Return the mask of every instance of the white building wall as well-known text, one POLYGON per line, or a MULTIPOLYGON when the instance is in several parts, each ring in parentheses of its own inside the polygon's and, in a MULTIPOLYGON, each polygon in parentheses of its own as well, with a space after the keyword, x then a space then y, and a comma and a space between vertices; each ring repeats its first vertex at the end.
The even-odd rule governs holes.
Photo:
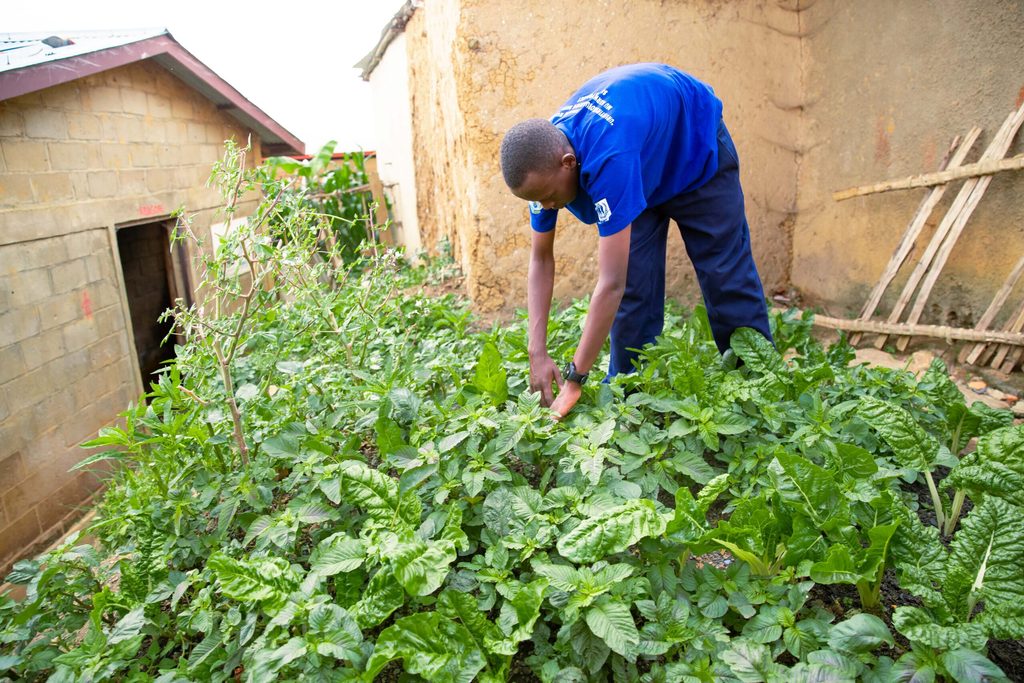
POLYGON ((422 249, 417 217, 416 190, 412 138, 412 122, 410 101, 408 61, 405 35, 401 34, 393 40, 369 78, 377 133, 377 147, 378 171, 383 187, 392 204, 391 210, 397 244, 404 246, 410 257, 415 257, 422 249))

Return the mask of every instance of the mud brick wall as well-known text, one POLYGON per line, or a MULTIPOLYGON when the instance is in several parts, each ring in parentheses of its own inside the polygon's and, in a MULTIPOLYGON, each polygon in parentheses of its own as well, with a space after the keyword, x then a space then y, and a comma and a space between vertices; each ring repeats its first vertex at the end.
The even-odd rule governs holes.
MULTIPOLYGON (((583 80, 610 66, 636 61, 665 61, 709 82, 724 102, 724 118, 736 142, 755 258, 768 294, 794 286, 810 305, 822 305, 835 314, 856 314, 884 268, 925 191, 894 192, 835 203, 834 190, 935 170, 952 138, 977 124, 985 129, 970 159, 976 159, 1010 112, 1024 100, 1024 4, 1018 0, 862 0, 735 0, 731 2, 620 0, 584 3, 567 0, 522 0, 513 11, 497 0, 432 0, 419 8, 390 50, 403 50, 408 64, 417 211, 423 247, 433 250, 441 237, 449 239, 466 274, 468 290, 479 312, 502 315, 524 305, 530 236, 525 207, 505 189, 498 166, 499 141, 511 124, 531 116, 549 116, 583 80)), ((1024 250, 1024 172, 997 174, 951 255, 921 322, 972 326, 1024 250)), ((555 298, 565 299, 590 293, 596 278, 596 233, 561 212, 556 250, 555 298)), ((694 276, 677 235, 670 235, 667 294, 690 306, 700 299, 694 276)), ((916 259, 959 190, 961 183, 951 186, 911 256, 916 259)), ((889 312, 913 264, 893 282, 880 310, 889 312)), ((1024 133, 1019 133, 1009 155, 1024 151, 1024 133)), ((1010 297, 1019 302, 1024 283, 1010 297)), ((1016 307, 1006 305, 1003 319, 1016 307)))
MULTIPOLYGON (((747 0, 732 2, 664 2, 660 0, 609 0, 599 3, 529 0, 517 3, 513 12, 496 0, 441 0, 425 3, 406 25, 418 217, 423 247, 433 250, 439 239, 448 237, 465 272, 470 295, 480 313, 504 315, 525 304, 530 231, 526 206, 505 188, 498 163, 501 137, 513 124, 528 117, 549 117, 588 78, 611 66, 653 60, 672 64, 710 83, 724 102, 724 117, 739 150, 753 249, 766 290, 778 289, 788 284, 797 168, 796 142, 800 115, 800 47, 798 2, 747 0)), ((562 300, 590 293, 596 280, 597 231, 560 211, 556 248, 555 297, 562 300)), ((677 231, 669 239, 668 294, 689 306, 700 301, 699 287, 677 231)))
MULTIPOLYGON (((830 195, 837 190, 934 171, 954 138, 979 125, 984 130, 968 159, 976 161, 1009 114, 1024 100, 1024 3, 1014 0, 903 0, 899 2, 827 0, 811 4, 802 14, 805 104, 800 145, 799 206, 793 237, 793 283, 811 303, 825 303, 834 315, 857 314, 881 274, 927 190, 891 192, 835 202, 830 195)), ((921 322, 972 327, 1024 250, 1024 172, 997 174, 957 242, 929 300, 921 322)), ((962 182, 950 185, 902 271, 888 289, 878 311, 887 316, 936 227, 961 189, 962 182)), ((1024 286, 1016 287, 995 326, 1000 327, 1024 295, 1024 286)), ((1024 132, 1019 132, 1007 156, 1024 153, 1024 132)))
MULTIPOLYGON (((161 220, 182 205, 194 215, 194 229, 207 237, 221 200, 218 190, 204 187, 212 164, 223 156, 223 140, 233 137, 243 145, 250 132, 157 64, 140 62, 0 103, 0 578, 15 559, 30 555, 72 525, 101 483, 97 475, 68 469, 89 454, 76 445, 110 423, 141 391, 115 236, 118 225, 161 220)), ((259 157, 259 140, 253 135, 253 161, 259 157)), ((252 196, 243 203, 240 216, 252 209, 252 196)))

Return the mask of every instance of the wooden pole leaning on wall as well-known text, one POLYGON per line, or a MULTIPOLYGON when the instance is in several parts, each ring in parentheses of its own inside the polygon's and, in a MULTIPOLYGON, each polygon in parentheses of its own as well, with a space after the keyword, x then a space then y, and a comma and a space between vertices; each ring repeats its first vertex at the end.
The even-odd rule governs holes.
POLYGON ((839 319, 827 316, 815 315, 812 322, 815 326, 846 331, 856 331, 868 333, 917 336, 945 339, 949 342, 954 340, 984 342, 1024 346, 1024 333, 1001 331, 968 329, 934 325, 839 319))
MULTIPOLYGON (((962 193, 972 186, 969 194, 963 206, 955 215, 951 221, 947 236, 936 255, 930 271, 926 275, 908 318, 907 323, 917 323, 922 314, 928 298, 955 244, 992 180, 992 176, 988 175, 978 178, 973 178, 965 181, 962 193)), ((1010 115, 1003 129, 989 147, 984 158, 989 159, 1002 158, 1008 151, 1018 130, 1024 122, 1024 102, 1018 110, 1010 115)), ((902 338, 897 343, 897 348, 901 351, 905 350, 909 342, 909 338, 902 338)), ((951 207, 949 214, 954 213, 951 207)))
MULTIPOLYGON (((1003 306, 1013 288, 1017 283, 1024 272, 1024 257, 1021 257, 1006 279, 973 329, 982 330, 987 330, 1003 306)), ((972 346, 968 346, 961 350, 957 360, 961 363, 974 364, 987 347, 985 343, 979 343, 972 346)))
MULTIPOLYGON (((1019 333, 1024 327, 1024 301, 1023 301, 1007 325, 1005 331, 1012 333, 1019 333)), ((1000 369, 1010 350, 1009 346, 1001 344, 996 349, 991 364, 991 368, 1000 369)), ((1015 360, 1009 365, 1015 364, 1015 360)))
MULTIPOLYGON (((935 207, 945 194, 946 184, 931 189, 925 196, 907 227, 890 260, 861 311, 859 319, 867 321, 873 316, 885 291, 905 261, 935 207)), ((981 128, 973 127, 961 141, 960 135, 955 138, 939 166, 940 170, 959 167, 982 132, 981 128)), ((860 342, 861 334, 856 333, 850 336, 850 343, 855 346, 860 342)))
MULTIPOLYGON (((928 275, 934 259, 943 246, 947 247, 945 254, 952 249, 953 242, 947 243, 947 238, 960 217, 964 217, 963 224, 973 211, 973 206, 965 215, 964 210, 971 202, 974 191, 983 180, 986 189, 991 176, 979 179, 975 178, 967 180, 939 225, 905 285, 903 290, 886 321, 890 323, 898 322, 922 279, 928 275)), ((1024 114, 1024 107, 1008 116, 981 158, 985 159, 1003 156, 1012 140, 1012 135, 1020 124, 1019 120, 1024 114)), ((917 317, 908 322, 916 323, 927 297, 923 287, 924 298, 919 297, 914 309, 920 308, 917 317)), ((887 336, 879 336, 875 341, 876 348, 882 348, 887 341, 887 336)), ((980 200, 980 193, 974 200, 974 207, 980 200)), ((937 271, 929 281, 934 284, 937 271)), ((945 257, 940 257, 944 266, 945 257)), ((901 346, 907 346, 905 340, 901 346)), ((930 294, 931 285, 927 289, 930 294)))
POLYGON ((860 196, 884 192, 942 185, 960 179, 990 175, 1007 170, 1014 170, 1024 168, 1024 154, 1008 158, 983 160, 957 168, 941 169, 937 172, 912 176, 902 179, 885 181, 869 185, 835 192, 832 197, 836 201, 841 201, 860 196))
POLYGON ((998 368, 1004 373, 1009 374, 1016 367, 1020 360, 1024 349, 1018 347, 1009 352, 1009 358, 998 368))

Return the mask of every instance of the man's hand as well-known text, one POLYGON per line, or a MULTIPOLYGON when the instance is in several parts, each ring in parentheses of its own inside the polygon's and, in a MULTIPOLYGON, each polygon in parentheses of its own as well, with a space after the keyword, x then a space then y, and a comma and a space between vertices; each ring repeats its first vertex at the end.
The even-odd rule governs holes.
POLYGON ((554 400, 553 383, 560 388, 564 387, 561 372, 547 353, 530 358, 530 369, 529 382, 531 390, 540 393, 542 406, 547 407, 551 406, 554 400))
POLYGON ((582 392, 582 388, 578 383, 570 381, 565 381, 561 385, 557 398, 551 406, 552 410, 557 414, 556 420, 560 420, 565 417, 578 401, 582 392))

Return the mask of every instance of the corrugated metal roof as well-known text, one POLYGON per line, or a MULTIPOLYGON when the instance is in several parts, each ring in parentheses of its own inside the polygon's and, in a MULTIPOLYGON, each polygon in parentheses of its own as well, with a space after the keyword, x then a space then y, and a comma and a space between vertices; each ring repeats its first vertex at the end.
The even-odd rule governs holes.
POLYGON ((38 32, 12 33, 0 33, 0 72, 37 65, 43 63, 67 58, 105 49, 124 45, 168 33, 165 27, 116 31, 72 31, 45 33, 38 32))
POLYGON ((0 33, 0 101, 58 85, 110 69, 145 60, 152 60, 210 100, 220 109, 260 135, 265 154, 291 154, 304 152, 304 143, 251 102, 178 43, 166 29, 142 29, 125 31, 71 31, 57 34, 37 33, 0 33))

